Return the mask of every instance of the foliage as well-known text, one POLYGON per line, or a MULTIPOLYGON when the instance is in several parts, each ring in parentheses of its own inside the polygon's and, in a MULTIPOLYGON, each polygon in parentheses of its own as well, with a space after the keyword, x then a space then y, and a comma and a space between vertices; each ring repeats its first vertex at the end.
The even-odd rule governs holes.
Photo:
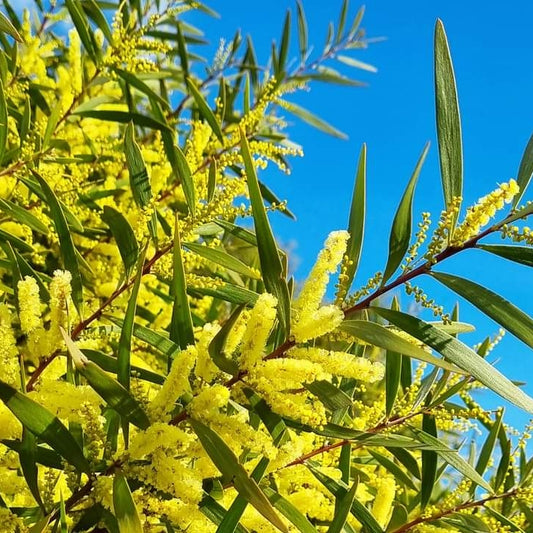
POLYGON ((522 222, 533 213, 532 204, 520 205, 532 173, 533 141, 528 144, 516 179, 502 184, 463 214, 461 129, 454 74, 444 27, 438 20, 435 32, 435 72, 438 139, 445 207, 431 235, 430 213, 424 213, 413 238, 413 196, 428 147, 424 149, 399 204, 390 235, 390 253, 384 271, 352 291, 361 255, 365 221, 366 147, 361 148, 348 229, 331 232, 307 280, 297 289, 271 230, 268 214, 273 209, 292 217, 288 208, 260 178, 258 171, 273 163, 288 173, 288 158, 302 153, 287 135, 285 114, 292 114, 328 133, 343 136, 333 126, 286 98, 314 82, 361 85, 339 72, 337 62, 357 69, 374 70, 354 56, 369 44, 361 25, 362 9, 352 18, 345 0, 337 24, 330 24, 325 47, 317 54, 308 43, 304 6, 296 2, 296 25, 288 13, 267 65, 258 64, 252 40, 237 33, 208 63, 194 51, 204 43, 202 33, 187 22, 187 11, 214 12, 198 2, 67 0, 46 5, 35 0, 31 13, 19 13, 5 0, 0 20, 0 261, 3 301, 0 305, 0 514, 2 531, 227 532, 277 531, 394 532, 533 531, 531 461, 524 450, 528 432, 514 440, 500 410, 488 412, 476 403, 471 393, 485 387, 533 414, 533 400, 492 365, 487 357, 504 333, 471 347, 458 338, 473 329, 430 299, 413 281, 428 275, 473 304, 528 346, 533 348, 533 319, 491 290, 465 278, 439 271, 447 259, 473 247, 531 267, 533 234, 522 222), (438 321, 427 321, 386 301, 401 286, 438 321), (484 429, 480 452, 461 450, 460 433, 475 426, 484 429), (324 302, 329 279, 340 267, 334 303, 324 302), (289 62, 292 26, 297 28, 298 59, 289 62), (510 242, 503 246, 481 240, 499 234, 510 242))

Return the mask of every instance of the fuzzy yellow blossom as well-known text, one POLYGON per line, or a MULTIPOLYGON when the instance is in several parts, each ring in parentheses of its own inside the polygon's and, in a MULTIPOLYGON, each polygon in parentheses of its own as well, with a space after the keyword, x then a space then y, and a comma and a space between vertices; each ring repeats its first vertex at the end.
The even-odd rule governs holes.
POLYGON ((41 326, 41 316, 40 309, 39 288, 35 279, 27 275, 24 279, 19 281, 17 286, 18 290, 19 316, 22 333, 29 334, 31 333, 41 326))
POLYGON ((68 303, 71 293, 71 283, 72 277, 69 271, 56 270, 50 285, 50 318, 49 341, 50 352, 56 349, 63 345, 60 328, 68 329, 68 303))
POLYGON ((393 477, 389 476, 382 477, 379 477, 377 481, 377 493, 372 508, 372 514, 381 527, 385 528, 389 521, 392 513, 392 505, 394 500, 396 489, 396 485, 393 477))
POLYGON ((16 345, 16 341, 12 327, 12 318, 11 313, 6 304, 0 303, 0 378, 12 386, 19 388, 20 384, 19 364, 18 357, 18 351, 16 345))
POLYGON ((157 449, 165 449, 177 451, 182 450, 188 446, 193 439, 193 436, 187 433, 180 428, 159 422, 156 422, 144 431, 139 431, 132 440, 128 450, 129 456, 134 459, 139 459, 151 454, 157 449))
POLYGON ((212 413, 217 412, 221 409, 226 406, 230 398, 230 392, 228 388, 220 384, 216 384, 205 388, 197 395, 193 399, 188 405, 188 410, 192 417, 201 420, 207 420, 211 417, 212 413))
POLYGON ((2 531, 5 533, 21 533, 28 530, 27 529, 22 519, 8 509, 4 507, 0 507, 0 522, 2 525, 2 531))
POLYGON ((148 406, 148 413, 150 418, 153 422, 167 419, 170 412, 174 407, 175 401, 190 388, 189 381, 189 375, 196 361, 197 353, 196 347, 191 345, 177 354, 174 360, 170 371, 163 385, 148 406))
POLYGON ((0 440, 9 439, 20 438, 22 433, 22 426, 18 419, 14 415, 5 405, 4 403, 0 403, 0 440))
POLYGON ((477 204, 469 208, 464 220, 455 230, 453 237, 452 244, 458 246, 477 235, 482 227, 486 226, 497 211, 502 209, 506 203, 510 203, 520 189, 516 181, 512 179, 507 183, 501 184, 499 188, 487 195, 479 199, 477 204))
POLYGON ((259 297, 252 310, 243 337, 241 347, 241 365, 243 369, 248 370, 261 360, 264 354, 265 346, 276 317, 276 313, 277 299, 269 293, 263 293, 259 297))
POLYGON ((196 376, 207 382, 211 382, 216 375, 221 372, 213 362, 211 357, 209 354, 209 345, 213 338, 221 328, 218 324, 211 324, 209 323, 204 325, 198 337, 196 346, 198 352, 196 365, 194 371, 196 376))
POLYGON ((296 388, 305 383, 310 383, 316 380, 327 379, 331 377, 323 368, 320 364, 308 360, 288 359, 274 359, 259 363, 254 369, 252 376, 253 381, 260 383, 268 380, 270 384, 279 390, 296 388))
POLYGON ((344 316, 342 310, 334 305, 320 307, 323 298, 329 281, 330 274, 335 272, 344 255, 349 237, 349 233, 345 231, 336 231, 329 234, 325 242, 324 248, 320 253, 316 262, 292 307, 292 332, 297 342, 304 342, 310 339, 318 337, 335 329, 342 321, 344 316))
POLYGON ((228 334, 224 347, 224 351, 226 355, 230 356, 234 353, 237 348, 241 343, 245 332, 250 315, 249 310, 243 310, 230 332, 228 334))
POLYGON ((348 378, 353 378, 365 382, 374 382, 383 379, 385 369, 383 364, 379 362, 373 362, 363 357, 357 357, 351 354, 345 352, 331 351, 324 349, 312 347, 295 347, 290 350, 287 355, 293 358, 310 361, 321 365, 325 372, 331 374, 348 378))

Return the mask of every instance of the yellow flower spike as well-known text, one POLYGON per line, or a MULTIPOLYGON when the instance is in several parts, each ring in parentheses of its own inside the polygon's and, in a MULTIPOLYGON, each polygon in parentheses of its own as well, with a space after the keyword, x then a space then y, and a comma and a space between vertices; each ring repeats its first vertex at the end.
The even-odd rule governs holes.
POLYGON ((217 366, 213 363, 212 359, 208 351, 210 342, 220 329, 219 324, 212 324, 208 323, 203 327, 198 336, 197 344, 196 345, 198 354, 194 372, 196 376, 207 382, 211 382, 220 371, 217 366))
POLYGON ((394 500, 396 489, 394 478, 387 476, 377 478, 377 493, 372 508, 372 514, 381 527, 385 528, 389 521, 392 513, 392 505, 394 500))
POLYGON ((0 379, 17 388, 20 386, 18 353, 15 336, 12 327, 12 316, 10 311, 6 304, 0 303, 0 379))
POLYGON ((374 382, 383 379, 385 370, 384 365, 378 362, 373 362, 363 357, 357 357, 351 354, 345 352, 329 351, 324 349, 312 347, 294 347, 286 354, 290 357, 297 359, 310 361, 321 365, 325 371, 331 374, 348 378, 353 378, 365 382, 374 382))
POLYGON ((55 270, 53 279, 50 284, 50 315, 49 344, 49 351, 50 353, 63 345, 63 339, 59 328, 68 329, 68 303, 71 293, 71 282, 72 278, 69 271, 55 270))
POLYGON ((252 310, 243 336, 241 350, 241 366, 244 370, 248 370, 263 358, 266 343, 276 317, 276 313, 277 299, 272 295, 268 293, 263 293, 259 297, 252 310))
POLYGON ((189 375, 192 370, 197 358, 197 348, 191 345, 176 355, 169 373, 164 384, 148 406, 148 416, 152 422, 164 420, 168 420, 170 411, 173 409, 175 401, 190 388, 189 381, 189 375))
POLYGON ((129 456, 133 459, 141 459, 146 456, 151 454, 158 449, 166 449, 176 452, 187 448, 189 444, 193 441, 193 436, 189 434, 177 427, 160 422, 156 422, 144 431, 139 431, 132 440, 128 450, 129 456))
POLYGON ((316 262, 292 307, 292 332, 298 343, 317 337, 335 329, 342 321, 344 316, 342 310, 334 306, 328 306, 326 311, 318 310, 325 293, 330 275, 335 272, 341 262, 344 255, 349 237, 349 233, 345 231, 336 231, 329 234, 325 242, 324 248, 320 253, 316 262))
POLYGON ((33 331, 42 326, 40 307, 39 288, 35 279, 27 275, 24 279, 19 281, 17 285, 18 291, 19 315, 22 333, 31 334, 33 331))

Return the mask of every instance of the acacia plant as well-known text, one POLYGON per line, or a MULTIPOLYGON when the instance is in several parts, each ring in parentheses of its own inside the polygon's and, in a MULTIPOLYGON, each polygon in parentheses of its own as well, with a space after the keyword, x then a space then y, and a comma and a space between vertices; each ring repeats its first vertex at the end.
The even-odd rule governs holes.
POLYGON ((336 23, 330 25, 323 50, 309 47, 303 4, 296 2, 294 25, 288 13, 267 65, 258 64, 252 40, 238 33, 208 63, 197 54, 205 39, 183 16, 192 9, 214 14, 198 1, 124 0, 59 0, 48 5, 36 0, 30 14, 5 0, 0 22, 0 291, 0 530, 4 532, 79 531, 142 532, 318 532, 413 533, 533 531, 533 463, 525 454, 526 432, 515 439, 503 420, 503 408, 490 412, 476 403, 471 392, 484 387, 533 414, 533 400, 486 359, 502 334, 470 347, 462 336, 473 329, 430 299, 416 283, 429 275, 473 304, 523 342, 533 348, 532 318, 490 290, 465 278, 444 273, 446 259, 472 248, 532 267, 533 234, 523 223, 533 212, 533 204, 521 205, 533 168, 533 141, 528 144, 517 175, 463 211, 461 131, 453 70, 443 24, 438 20, 435 32, 436 119, 445 207, 433 229, 427 212, 412 237, 412 205, 416 182, 429 147, 425 147, 394 216, 387 266, 361 287, 351 289, 361 255, 365 218, 366 148, 361 149, 347 230, 332 231, 309 276, 298 290, 288 277, 287 258, 272 234, 267 212, 276 210, 291 217, 289 209, 257 175, 269 164, 288 172, 288 158, 302 152, 288 137, 285 115, 294 115, 332 134, 337 130, 289 100, 291 94, 316 82, 359 85, 339 72, 337 63, 370 69, 358 58, 368 43, 361 27, 362 9, 352 21, 347 0, 336 23), (401 310, 394 290, 402 288, 431 315, 429 321, 401 310), (478 453, 462 451, 459 433, 474 426, 483 429, 478 453), (339 268, 335 299, 324 302, 327 284, 339 268), (298 58, 289 61, 292 25, 296 27, 298 58), (500 234, 509 244, 491 244, 490 237, 500 234))

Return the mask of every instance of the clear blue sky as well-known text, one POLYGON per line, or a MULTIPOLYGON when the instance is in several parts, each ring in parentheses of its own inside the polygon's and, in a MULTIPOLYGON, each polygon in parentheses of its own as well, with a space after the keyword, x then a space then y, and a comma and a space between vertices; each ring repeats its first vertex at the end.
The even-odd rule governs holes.
MULTIPOLYGON (((296 279, 304 280, 328 232, 346 227, 357 155, 363 141, 368 145, 368 218, 362 265, 355 285, 361 284, 376 271, 385 268, 390 225, 400 197, 425 142, 431 141, 432 147, 420 178, 415 205, 415 219, 424 210, 432 211, 434 221, 443 207, 435 133, 433 82, 433 30, 437 16, 443 20, 448 35, 457 78, 463 129, 465 181, 465 204, 469 205, 504 181, 515 176, 523 150, 533 130, 533 84, 531 22, 533 18, 533 2, 522 0, 502 4, 493 0, 468 2, 369 0, 363 24, 369 37, 384 36, 385 40, 353 56, 378 67, 377 75, 349 69, 345 72, 368 82, 369 87, 361 89, 315 84, 310 93, 299 94, 295 100, 324 118, 349 135, 348 142, 332 138, 295 120, 290 136, 302 144, 306 155, 302 160, 293 160, 292 176, 270 173, 264 178, 280 197, 287 199, 298 220, 294 223, 279 215, 271 217, 280 240, 294 248, 296 279)), ((273 38, 278 42, 285 9, 296 7, 293 1, 250 2, 243 0, 207 2, 222 14, 220 21, 197 16, 193 21, 203 29, 215 47, 220 37, 231 39, 237 27, 252 35, 259 57, 265 58, 273 38)), ((473 250, 439 269, 465 276, 496 290, 527 312, 533 314, 532 271, 473 250)), ((513 379, 531 381, 525 388, 533 396, 533 353, 509 334, 491 356, 491 360, 499 360, 498 368, 513 379)), ((311 42, 319 49, 323 45, 328 21, 337 19, 341 1, 304 0, 311 42)), ((461 307, 461 319, 478 324, 478 331, 462 338, 472 344, 497 331, 498 326, 464 302, 461 307)), ((458 298, 427 280, 423 286, 450 309, 458 298)), ((528 416, 508 406, 508 421, 521 426, 528 416)), ((482 400, 494 405, 502 402, 483 392, 482 400)), ((352 1, 352 16, 360 6, 352 1)))

